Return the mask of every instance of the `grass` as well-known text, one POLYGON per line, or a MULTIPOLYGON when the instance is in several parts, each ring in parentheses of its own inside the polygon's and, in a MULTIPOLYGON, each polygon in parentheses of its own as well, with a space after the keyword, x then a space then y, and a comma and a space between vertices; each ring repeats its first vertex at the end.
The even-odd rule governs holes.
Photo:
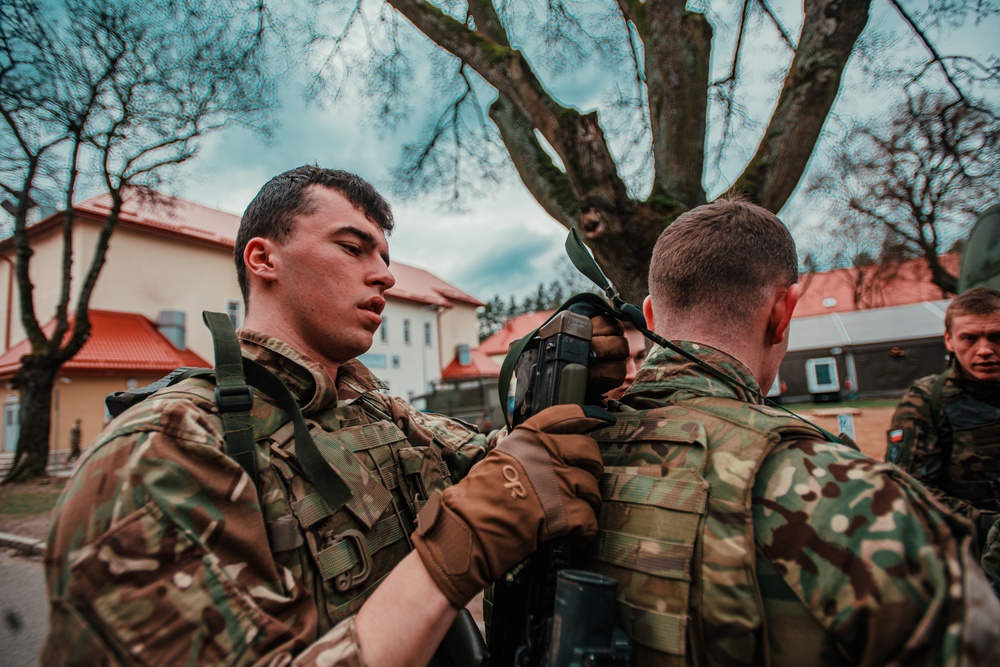
POLYGON ((23 517, 35 515, 43 515, 49 513, 54 506, 62 490, 64 481, 54 482, 36 481, 25 483, 17 483, 0 486, 0 514, 15 517, 23 517))

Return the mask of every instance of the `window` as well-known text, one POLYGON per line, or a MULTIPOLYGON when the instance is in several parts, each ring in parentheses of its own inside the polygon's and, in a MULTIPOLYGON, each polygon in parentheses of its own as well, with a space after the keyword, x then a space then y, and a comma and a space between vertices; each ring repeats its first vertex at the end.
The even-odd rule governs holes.
POLYGON ((835 357, 828 357, 827 358, 811 359, 806 361, 806 371, 808 388, 811 393, 822 393, 838 391, 840 388, 835 357))
POLYGON ((388 321, 387 317, 383 315, 381 324, 379 329, 380 341, 384 344, 388 343, 388 321))
POLYGON ((400 357, 397 355, 393 355, 391 360, 391 364, 393 369, 399 369, 400 367, 400 357))
POLYGON ((358 360, 368 368, 371 369, 385 369, 387 366, 387 357, 383 354, 378 354, 366 353, 359 356, 358 360))
POLYGON ((233 324, 234 328, 238 328, 242 326, 244 319, 244 305, 242 300, 235 300, 231 299, 226 301, 225 310, 233 324))
POLYGON ((431 324, 428 322, 424 322, 424 342, 425 346, 430 347, 432 344, 432 335, 431 324))
POLYGON ((403 324, 403 333, 404 343, 408 345, 411 343, 410 319, 404 319, 403 324))

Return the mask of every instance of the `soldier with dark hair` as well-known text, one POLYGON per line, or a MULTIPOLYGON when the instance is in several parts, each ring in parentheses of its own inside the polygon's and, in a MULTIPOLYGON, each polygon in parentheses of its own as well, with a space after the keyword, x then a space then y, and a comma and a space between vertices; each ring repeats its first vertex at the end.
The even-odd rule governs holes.
MULTIPOLYGON (((490 582, 553 536, 593 536, 601 460, 595 441, 582 433, 607 421, 587 416, 579 406, 559 406, 541 412, 495 444, 462 423, 420 412, 383 392, 385 386, 355 358, 369 349, 393 282, 386 237, 393 225, 389 206, 367 182, 346 172, 302 166, 267 182, 244 214, 234 250, 238 277, 246 302, 246 323, 237 333, 243 369, 265 368, 285 390, 254 391, 246 421, 232 426, 217 397, 224 368, 242 364, 216 360, 216 379, 190 376, 126 410, 106 428, 82 460, 58 504, 46 551, 47 582, 51 603, 50 631, 41 660, 45 665, 313 665, 340 666, 426 664, 461 609, 490 582), (252 432, 250 466, 228 454, 230 430, 252 432), (304 432, 292 417, 301 412, 304 432), (278 399, 288 394, 296 409, 278 399)), ((611 357, 623 360, 626 343, 617 329, 603 341, 611 357)))
POLYGON ((652 329, 678 349, 653 346, 633 384, 621 398, 616 425, 590 433, 601 444, 605 466, 598 536, 586 549, 582 566, 616 578, 621 586, 616 616, 634 643, 634 665, 764 665, 779 666, 916 665, 992 665, 1000 662, 1000 609, 972 555, 969 525, 943 511, 924 488, 892 465, 872 459, 807 422, 764 405, 762 391, 771 385, 787 348, 790 319, 800 294, 794 243, 787 229, 772 213, 744 199, 723 199, 683 214, 661 233, 653 252, 644 314, 652 329))

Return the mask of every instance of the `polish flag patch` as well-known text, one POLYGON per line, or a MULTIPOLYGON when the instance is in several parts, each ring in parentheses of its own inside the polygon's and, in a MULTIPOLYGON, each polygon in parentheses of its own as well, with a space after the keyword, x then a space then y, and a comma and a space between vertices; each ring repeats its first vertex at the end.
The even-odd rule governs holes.
POLYGON ((894 443, 898 443, 902 441, 903 437, 903 429, 898 429, 889 432, 889 438, 890 442, 894 443))

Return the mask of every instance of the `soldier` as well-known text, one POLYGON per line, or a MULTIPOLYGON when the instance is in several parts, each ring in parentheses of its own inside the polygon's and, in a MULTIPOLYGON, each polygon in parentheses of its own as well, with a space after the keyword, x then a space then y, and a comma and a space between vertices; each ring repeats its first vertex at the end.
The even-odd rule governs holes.
POLYGON ((787 349, 789 324, 800 293, 794 241, 775 215, 743 199, 723 199, 685 213, 662 232, 653 250, 644 315, 654 330, 684 353, 655 345, 621 403, 617 425, 590 433, 600 442, 605 464, 598 536, 585 550, 583 566, 616 578, 620 584, 617 617, 634 643, 634 665, 951 665, 1000 664, 1000 610, 972 556, 969 525, 942 511, 926 490, 891 464, 875 461, 810 424, 765 405, 760 390, 771 385, 787 349))
POLYGON ((632 384, 647 355, 647 342, 645 337, 632 323, 624 322, 624 334, 629 346, 629 355, 626 361, 626 374, 624 382, 619 386, 606 394, 606 399, 619 399, 632 384))
POLYGON ((81 418, 75 418, 71 426, 69 434, 70 453, 68 459, 68 460, 75 461, 81 456, 81 444, 82 436, 81 425, 82 421, 81 418))
POLYGON ((979 546, 983 547, 988 532, 1000 513, 1000 292, 987 288, 975 288, 956 297, 946 308, 944 342, 952 357, 951 367, 940 375, 924 377, 915 381, 904 395, 895 411, 888 435, 887 460, 895 463, 918 479, 954 512, 971 520, 976 527, 979 546))
MULTIPOLYGON (((247 208, 237 236, 234 261, 246 305, 246 326, 238 332, 242 356, 269 369, 293 396, 308 423, 310 436, 301 441, 275 395, 254 391, 251 414, 257 478, 224 452, 229 428, 218 411, 213 380, 188 378, 133 406, 107 427, 84 457, 57 506, 45 558, 52 617, 42 659, 45 665, 163 664, 168 665, 386 665, 427 663, 457 613, 488 583, 553 535, 593 535, 600 459, 594 440, 579 433, 607 421, 586 417, 580 407, 559 407, 542 412, 488 451, 485 437, 445 418, 423 414, 380 391, 384 386, 355 358, 370 347, 392 284, 386 235, 394 226, 389 206, 366 181, 345 172, 303 166, 271 179, 247 208), (341 506, 331 506, 323 489, 335 479, 350 491, 341 506), (307 465, 305 451, 318 451, 322 456, 307 465)), ((625 342, 618 329, 605 339, 614 358, 623 359, 625 342)))

